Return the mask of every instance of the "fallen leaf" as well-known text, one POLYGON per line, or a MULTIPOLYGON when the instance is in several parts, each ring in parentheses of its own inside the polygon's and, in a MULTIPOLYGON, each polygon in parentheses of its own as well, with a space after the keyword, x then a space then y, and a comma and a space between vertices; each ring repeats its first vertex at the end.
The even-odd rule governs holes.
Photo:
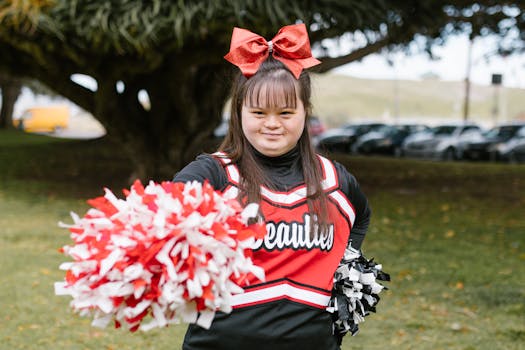
POLYGON ((448 230, 445 234, 445 238, 451 238, 455 236, 455 231, 453 230, 448 230))

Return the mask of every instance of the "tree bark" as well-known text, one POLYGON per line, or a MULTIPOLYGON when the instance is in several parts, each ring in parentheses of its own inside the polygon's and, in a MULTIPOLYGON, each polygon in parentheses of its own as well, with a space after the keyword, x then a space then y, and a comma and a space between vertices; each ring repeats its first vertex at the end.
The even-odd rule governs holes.
POLYGON ((146 76, 135 76, 130 80, 124 81, 125 89, 120 93, 115 90, 115 78, 98 78, 98 89, 95 93, 95 105, 93 113, 106 129, 108 136, 121 146, 121 151, 125 153, 133 164, 135 171, 130 175, 129 182, 139 179, 144 182, 151 180, 159 181, 172 179, 175 173, 194 158, 196 154, 210 151, 211 137, 214 128, 220 123, 222 115, 222 107, 229 94, 229 89, 224 83, 229 67, 211 65, 188 67, 181 64, 167 66, 146 76), (147 111, 138 101, 138 91, 145 89, 150 97, 151 109, 147 111))
POLYGON ((106 128, 107 136, 121 147, 116 151, 123 152, 129 159, 135 170, 128 180, 170 180, 178 170, 194 158, 196 154, 210 151, 211 137, 214 128, 219 125, 222 115, 222 108, 229 94, 232 67, 216 55, 209 55, 206 50, 218 50, 210 44, 204 52, 196 49, 191 57, 171 56, 165 57, 163 64, 150 71, 135 72, 131 74, 123 68, 124 64, 120 62, 115 64, 115 57, 105 58, 83 70, 97 80, 98 89, 93 92, 71 81, 69 76, 76 71, 67 62, 62 62, 60 66, 43 67, 32 65, 30 57, 20 51, 16 61, 9 62, 8 68, 21 75, 26 74, 35 77, 53 87, 56 92, 72 101, 93 115, 106 128), (141 89, 148 93, 152 108, 147 110, 139 103, 138 94, 141 89), (121 93, 116 90, 117 81, 123 81, 125 88, 121 93), (95 69, 103 65, 104 69, 95 69))
POLYGON ((14 128, 13 123, 13 116, 14 106, 17 99, 20 94, 21 90, 21 83, 15 80, 11 79, 7 79, 0 82, 0 87, 2 95, 2 103, 0 111, 0 129, 7 129, 14 128))

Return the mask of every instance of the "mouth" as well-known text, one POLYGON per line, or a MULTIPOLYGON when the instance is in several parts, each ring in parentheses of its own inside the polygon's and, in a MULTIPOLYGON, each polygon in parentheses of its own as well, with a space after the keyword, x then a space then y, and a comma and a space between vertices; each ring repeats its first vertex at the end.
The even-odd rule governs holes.
POLYGON ((269 142, 279 142, 281 140, 282 136, 281 134, 263 134, 263 138, 269 142))

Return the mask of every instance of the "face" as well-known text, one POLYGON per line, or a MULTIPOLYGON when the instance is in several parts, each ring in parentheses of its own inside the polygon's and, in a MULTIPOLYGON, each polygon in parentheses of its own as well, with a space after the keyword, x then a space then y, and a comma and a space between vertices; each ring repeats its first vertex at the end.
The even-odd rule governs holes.
POLYGON ((296 106, 294 108, 286 106, 276 106, 272 107, 264 106, 249 106, 245 103, 242 108, 242 126, 243 132, 250 144, 258 151, 264 155, 272 157, 283 155, 295 147, 304 129, 306 114, 304 106, 301 100, 297 98, 296 106))

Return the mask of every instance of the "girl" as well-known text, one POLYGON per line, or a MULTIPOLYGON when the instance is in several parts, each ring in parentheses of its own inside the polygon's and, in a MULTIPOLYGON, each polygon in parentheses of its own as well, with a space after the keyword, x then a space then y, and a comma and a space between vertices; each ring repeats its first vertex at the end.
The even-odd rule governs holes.
POLYGON ((359 250, 368 226, 370 213, 366 199, 353 176, 341 165, 316 154, 311 144, 307 123, 311 113, 310 95, 311 91, 309 74, 303 69, 319 63, 311 54, 305 25, 286 26, 269 42, 255 34, 238 28, 234 30, 230 52, 225 58, 242 69, 233 84, 229 131, 217 153, 198 157, 175 176, 174 182, 207 181, 217 190, 236 192, 242 204, 259 202, 261 216, 265 220, 267 233, 264 239, 257 241, 254 247, 253 262, 265 269, 266 282, 254 281, 232 300, 233 310, 231 314, 217 313, 209 331, 190 324, 184 340, 183 350, 223 349, 227 350, 244 349, 317 349, 340 349, 333 334, 331 314, 325 310, 330 297, 334 273, 348 244, 359 250))

